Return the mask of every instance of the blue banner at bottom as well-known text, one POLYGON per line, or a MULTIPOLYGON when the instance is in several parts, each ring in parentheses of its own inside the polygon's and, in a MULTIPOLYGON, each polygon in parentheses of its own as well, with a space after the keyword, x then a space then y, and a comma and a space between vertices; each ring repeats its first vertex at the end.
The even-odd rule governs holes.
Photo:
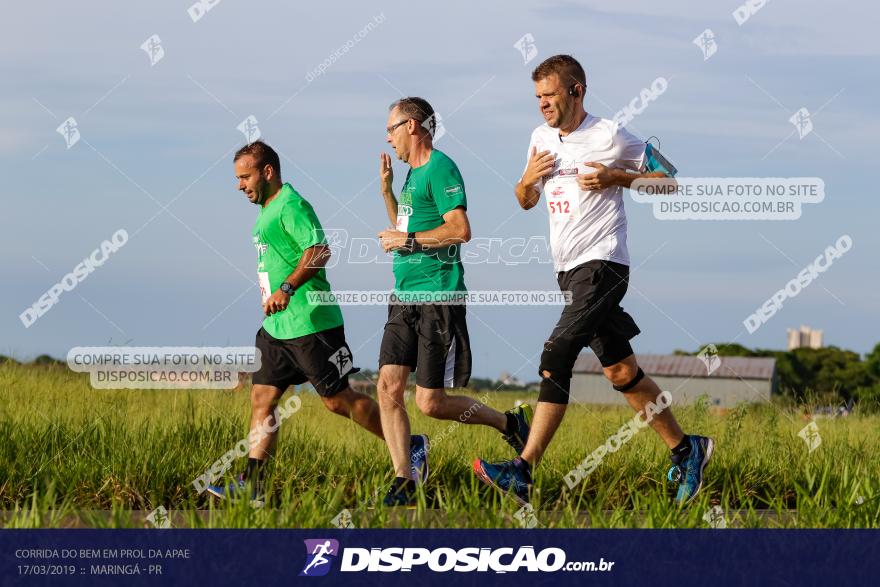
POLYGON ((4 585, 259 585, 263 587, 278 585, 447 585, 453 579, 457 585, 629 585, 674 586, 710 584, 714 587, 730 585, 877 585, 877 567, 880 562, 880 530, 331 530, 327 529, 229 530, 76 530, 0 530, 0 582, 4 585))

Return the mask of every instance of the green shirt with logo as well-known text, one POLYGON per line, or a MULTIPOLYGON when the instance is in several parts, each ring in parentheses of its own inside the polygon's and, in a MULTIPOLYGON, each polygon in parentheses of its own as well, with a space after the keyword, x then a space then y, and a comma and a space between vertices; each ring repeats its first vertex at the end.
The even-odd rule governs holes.
MULTIPOLYGON (((312 206, 286 182, 277 196, 261 209, 254 225, 252 236, 258 255, 258 277, 263 303, 275 292, 296 267, 305 249, 318 244, 326 244, 324 232, 312 206)), ((286 309, 265 318, 263 326, 270 335, 279 339, 289 339, 319 332, 342 325, 344 321, 338 304, 322 305, 309 301, 308 292, 332 292, 323 267, 310 279, 296 290, 286 309)))
MULTIPOLYGON (((398 200, 397 230, 404 232, 419 232, 433 229, 444 223, 443 215, 458 207, 467 208, 467 203, 463 179, 455 163, 441 151, 433 149, 427 163, 410 169, 398 200)), ((464 271, 460 257, 460 245, 451 245, 447 247, 429 249, 424 251, 395 251, 394 258, 395 293, 401 301, 430 301, 421 296, 407 295, 407 292, 465 292, 464 271)))

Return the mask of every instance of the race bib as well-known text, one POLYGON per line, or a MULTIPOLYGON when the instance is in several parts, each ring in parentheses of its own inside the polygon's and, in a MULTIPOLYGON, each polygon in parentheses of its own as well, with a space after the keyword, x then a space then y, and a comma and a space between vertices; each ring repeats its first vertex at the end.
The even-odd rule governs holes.
POLYGON ((408 205, 400 204, 399 203, 397 215, 396 230, 406 233, 409 232, 408 227, 409 219, 412 214, 412 207, 408 205))
POLYGON ((268 272, 258 272, 258 281, 261 292, 261 300, 264 304, 269 298, 271 294, 271 289, 268 272))
POLYGON ((565 221, 574 220, 580 217, 580 200, 579 195, 580 191, 576 181, 572 178, 559 181, 554 181, 545 187, 545 196, 547 201, 549 216, 552 221, 565 221))

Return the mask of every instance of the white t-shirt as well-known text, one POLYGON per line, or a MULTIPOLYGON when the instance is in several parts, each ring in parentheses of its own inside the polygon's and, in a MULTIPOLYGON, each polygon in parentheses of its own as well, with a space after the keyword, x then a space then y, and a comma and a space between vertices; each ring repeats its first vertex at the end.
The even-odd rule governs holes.
POLYGON ((534 186, 543 191, 550 220, 551 247, 556 271, 567 271, 590 260, 608 260, 626 265, 630 264, 626 241, 627 223, 622 196, 624 187, 615 186, 600 190, 583 191, 577 186, 576 175, 596 172, 595 168, 588 166, 587 162, 600 163, 608 167, 644 172, 646 144, 612 120, 596 117, 588 114, 580 126, 567 136, 560 138, 558 130, 544 124, 534 130, 531 137, 528 153, 535 147, 538 153, 547 150, 556 156, 556 163, 551 173, 534 186))

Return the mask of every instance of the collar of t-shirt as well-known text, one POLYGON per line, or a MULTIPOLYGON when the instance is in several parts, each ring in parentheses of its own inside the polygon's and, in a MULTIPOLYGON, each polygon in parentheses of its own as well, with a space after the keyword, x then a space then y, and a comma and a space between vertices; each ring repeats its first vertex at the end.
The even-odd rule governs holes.
POLYGON ((576 129, 565 136, 560 135, 558 129, 552 129, 560 144, 573 144, 600 147, 604 147, 607 142, 608 137, 602 136, 605 133, 596 132, 595 125, 599 119, 588 112, 583 121, 576 129))

